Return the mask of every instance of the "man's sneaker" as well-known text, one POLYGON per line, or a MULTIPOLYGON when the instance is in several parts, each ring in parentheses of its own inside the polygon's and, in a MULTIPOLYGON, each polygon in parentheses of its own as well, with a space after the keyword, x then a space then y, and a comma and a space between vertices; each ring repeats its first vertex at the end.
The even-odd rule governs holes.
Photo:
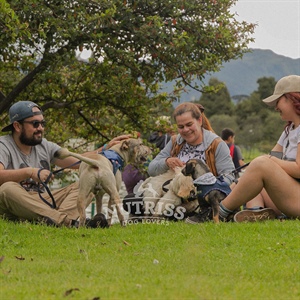
POLYGON ((49 226, 58 227, 58 226, 51 218, 47 217, 42 217, 42 218, 38 220, 39 224, 43 224, 49 226))
POLYGON ((192 224, 197 224, 207 222, 212 220, 212 208, 210 207, 209 206, 206 210, 202 211, 191 216, 186 218, 185 221, 185 223, 192 224))
POLYGON ((274 220, 276 217, 276 215, 273 209, 269 208, 265 208, 261 209, 253 209, 255 210, 247 209, 243 210, 239 212, 234 215, 234 221, 237 222, 253 222, 270 220, 274 220))

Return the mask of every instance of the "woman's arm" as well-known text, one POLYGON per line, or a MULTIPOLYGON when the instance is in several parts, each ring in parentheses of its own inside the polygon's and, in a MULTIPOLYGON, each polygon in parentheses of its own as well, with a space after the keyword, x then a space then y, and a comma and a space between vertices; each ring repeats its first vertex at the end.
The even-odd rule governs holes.
MULTIPOLYGON (((283 160, 271 155, 269 157, 272 161, 276 162, 286 173, 295 178, 300 178, 300 143, 298 143, 297 149, 297 153, 296 160, 294 161, 283 160)), ((280 151, 280 148, 275 146, 272 150, 273 151, 280 151)), ((281 151, 282 151, 282 147, 280 146, 281 147, 281 151)))
POLYGON ((230 155, 229 149, 227 145, 224 141, 221 141, 218 146, 215 153, 215 163, 218 174, 218 175, 222 175, 224 176, 224 180, 230 185, 234 182, 235 178, 233 172, 235 169, 232 159, 230 155))
POLYGON ((150 163, 148 169, 148 174, 151 176, 156 176, 161 174, 164 173, 169 170, 169 168, 166 162, 167 158, 171 157, 172 141, 170 140, 163 150, 161 150, 157 155, 150 163))

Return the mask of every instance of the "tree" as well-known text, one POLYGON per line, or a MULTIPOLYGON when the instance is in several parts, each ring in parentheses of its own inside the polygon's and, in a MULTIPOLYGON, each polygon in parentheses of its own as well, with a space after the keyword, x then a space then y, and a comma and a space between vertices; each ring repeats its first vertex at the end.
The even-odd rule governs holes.
POLYGON ((236 121, 234 117, 224 114, 220 114, 216 115, 213 115, 209 120, 215 132, 220 136, 223 129, 226 128, 231 128, 235 133, 238 140, 238 126, 236 121))
POLYGON ((257 80, 258 85, 258 89, 251 94, 247 99, 237 104, 236 109, 237 113, 241 116, 241 119, 246 120, 250 114, 258 114, 262 120, 266 118, 271 110, 274 110, 274 108, 270 108, 261 100, 273 94, 274 88, 276 83, 273 77, 266 78, 268 77, 262 77, 257 80))
MULTIPOLYGON (((42 106, 52 124, 49 134, 55 140, 63 141, 69 135, 82 136, 89 140, 101 137, 105 139, 125 131, 146 130, 151 124, 151 119, 168 112, 172 102, 177 100, 180 91, 196 77, 202 81, 207 72, 217 72, 223 62, 239 58, 248 51, 247 45, 250 41, 255 25, 237 21, 229 9, 237 1, 231 0, 217 1, 213 0, 197 1, 174 0, 150 1, 105 0, 91 1, 83 0, 79 2, 48 0, 42 1, 13 0, 1 1, 0 22, 1 37, 0 64, 0 86, 1 90, 0 112, 5 113, 13 102, 23 99, 33 99, 42 106), (177 80, 173 92, 169 94, 159 92, 160 82, 177 80), (86 63, 76 59, 76 54, 84 49, 91 50, 92 56, 86 63)), ((1 123, 7 123, 7 118, 3 118, 1 123)), ((194 86, 199 90, 203 87, 194 86)))
POLYGON ((280 121, 280 116, 274 111, 274 107, 268 106, 261 100, 273 94, 274 88, 276 83, 274 77, 262 77, 257 80, 258 85, 258 89, 251 94, 248 99, 241 102, 236 105, 236 115, 238 116, 237 121, 242 134, 247 140, 243 140, 243 143, 251 145, 256 144, 260 149, 266 153, 276 144, 284 127, 284 122, 280 121), (251 142, 251 136, 257 140, 251 142), (251 134, 255 133, 255 135, 251 134))
POLYGON ((258 86, 259 84, 258 89, 257 91, 260 96, 261 99, 265 99, 266 98, 270 95, 273 94, 274 88, 276 84, 275 78, 273 77, 262 77, 257 80, 258 86))
POLYGON ((247 119, 247 123, 245 123, 243 127, 239 132, 238 143, 243 145, 247 147, 257 148, 263 139, 263 128, 264 126, 261 120, 258 116, 252 115, 247 119))
POLYGON ((263 142, 267 145, 265 146, 269 146, 268 150, 270 151, 274 146, 277 142, 281 134, 284 129, 286 122, 282 121, 279 114, 275 112, 269 112, 269 113, 265 120, 263 130, 263 142), (273 125, 276 124, 276 126, 273 125))
MULTIPOLYGON (((265 104, 262 100, 272 94, 274 90, 275 82, 274 77, 265 78, 267 77, 262 77, 257 80, 258 85, 258 89, 252 93, 247 99, 241 102, 236 105, 236 113, 239 117, 238 122, 240 128, 244 127, 244 124, 248 123, 248 119, 254 116, 258 116, 263 124, 268 120, 268 117, 271 111, 274 111, 274 108, 271 108, 265 104)), ((264 138, 268 139, 267 137, 264 138)))
POLYGON ((231 115, 233 111, 233 104, 228 90, 224 83, 220 82, 217 78, 210 78, 208 86, 210 87, 211 92, 207 92, 203 93, 202 94, 199 101, 194 101, 201 103, 205 108, 205 114, 209 117, 218 114, 226 114, 231 115))

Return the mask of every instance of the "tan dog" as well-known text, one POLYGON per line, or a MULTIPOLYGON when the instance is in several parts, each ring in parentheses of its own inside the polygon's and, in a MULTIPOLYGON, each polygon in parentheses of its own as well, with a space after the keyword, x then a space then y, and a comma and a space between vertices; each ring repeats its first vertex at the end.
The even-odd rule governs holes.
POLYGON ((161 216, 172 217, 178 220, 184 218, 185 214, 185 209, 179 209, 179 206, 183 208, 183 204, 186 203, 188 198, 195 196, 197 191, 194 185, 193 180, 191 176, 186 176, 181 172, 181 168, 175 167, 175 176, 169 185, 169 190, 160 198, 155 207, 154 216, 161 216))
POLYGON ((120 210, 121 201, 119 193, 122 181, 120 169, 117 169, 115 175, 114 172, 113 160, 109 160, 108 158, 115 155, 120 160, 123 162, 123 168, 127 163, 142 164, 146 162, 148 156, 151 152, 148 146, 143 145, 141 139, 131 138, 113 146, 102 154, 92 153, 84 156, 71 152, 64 148, 60 149, 56 155, 60 159, 70 156, 72 156, 82 161, 79 170, 79 191, 77 204, 79 215, 79 227, 84 226, 86 219, 86 214, 85 210, 92 196, 95 195, 96 201, 96 207, 97 213, 101 213, 102 209, 102 199, 104 194, 106 193, 110 196, 108 204, 108 224, 111 225, 113 209, 114 204, 116 207, 118 218, 122 226, 125 226, 124 217, 120 210))
POLYGON ((170 170, 160 175, 152 177, 147 178, 138 189, 138 193, 143 193, 144 206, 146 215, 152 215, 156 217, 161 216, 173 216, 177 206, 182 204, 182 200, 183 201, 190 197, 195 196, 196 192, 196 189, 193 183, 193 180, 191 176, 186 176, 181 172, 181 168, 177 167, 176 166, 175 170, 170 170))

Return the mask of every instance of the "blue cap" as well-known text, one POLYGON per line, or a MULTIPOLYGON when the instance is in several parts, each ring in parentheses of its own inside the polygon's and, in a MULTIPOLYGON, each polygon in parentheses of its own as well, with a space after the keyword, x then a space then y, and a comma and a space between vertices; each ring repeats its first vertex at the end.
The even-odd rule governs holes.
POLYGON ((2 129, 2 132, 10 131, 13 127, 13 123, 16 121, 20 121, 33 116, 35 115, 39 115, 43 114, 41 109, 38 105, 33 102, 29 101, 19 101, 11 106, 9 110, 9 112, 10 124, 2 129), (33 112, 31 108, 36 107, 41 111, 37 112, 33 112))

